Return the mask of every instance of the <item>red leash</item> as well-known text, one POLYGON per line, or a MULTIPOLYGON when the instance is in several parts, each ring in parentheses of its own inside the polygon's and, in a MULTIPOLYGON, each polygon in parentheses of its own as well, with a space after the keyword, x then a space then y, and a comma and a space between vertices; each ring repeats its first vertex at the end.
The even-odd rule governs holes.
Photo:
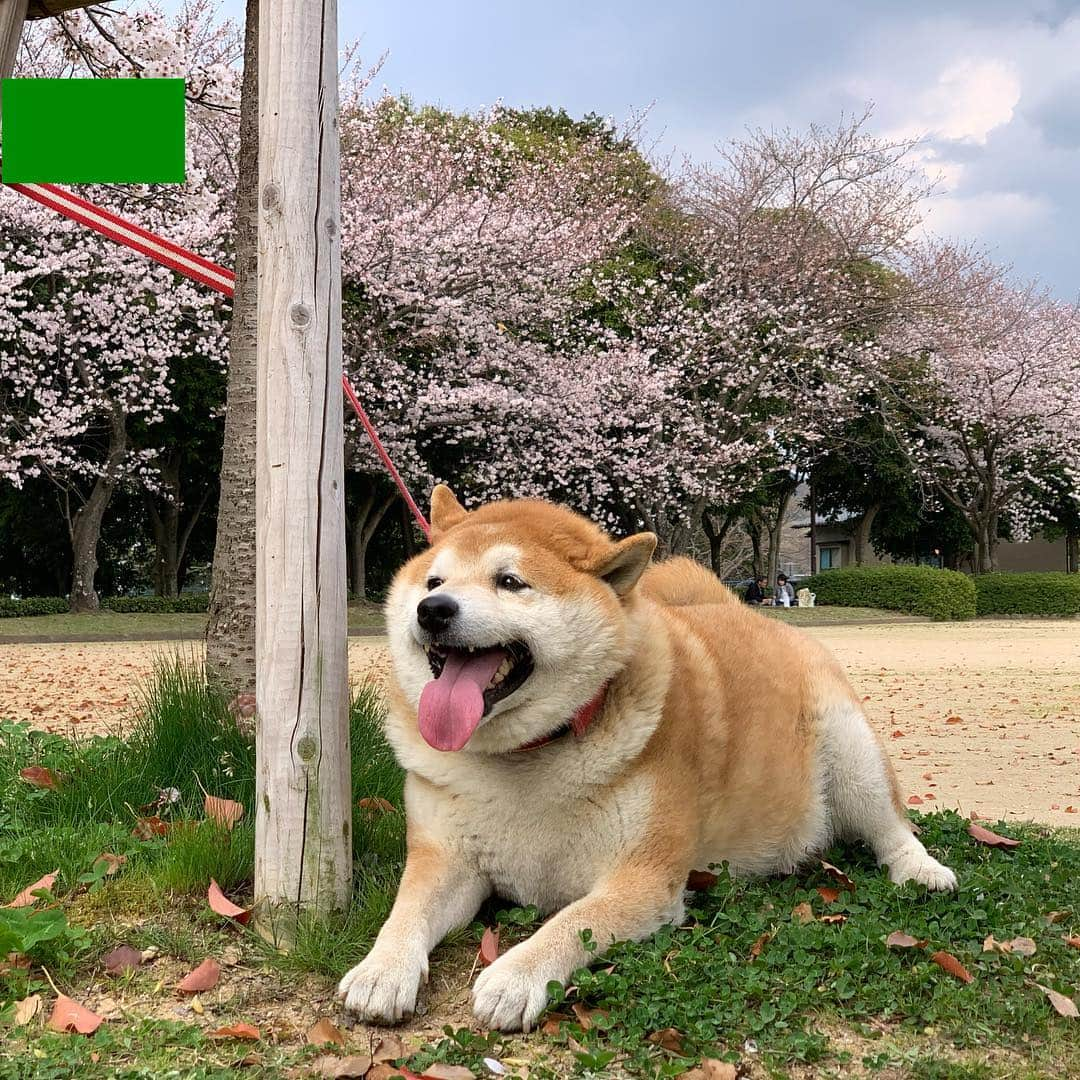
MULTIPOLYGON (((114 241, 140 253, 175 271, 231 298, 234 293, 235 276, 233 272, 140 226, 52 184, 12 184, 7 186, 25 196, 114 241)), ((430 540, 430 527, 385 448, 344 372, 342 378, 344 392, 387 470, 426 538, 430 540)))

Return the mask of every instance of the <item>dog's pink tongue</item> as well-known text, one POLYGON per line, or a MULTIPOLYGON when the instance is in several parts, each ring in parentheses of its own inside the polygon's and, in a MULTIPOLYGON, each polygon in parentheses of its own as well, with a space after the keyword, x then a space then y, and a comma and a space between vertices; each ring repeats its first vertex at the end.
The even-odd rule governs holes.
POLYGON ((456 751, 465 746, 482 719, 484 708, 483 692, 490 680, 506 657, 505 651, 498 648, 476 653, 453 651, 447 656, 441 675, 426 685, 420 696, 418 715, 419 730, 430 746, 443 751, 456 751))

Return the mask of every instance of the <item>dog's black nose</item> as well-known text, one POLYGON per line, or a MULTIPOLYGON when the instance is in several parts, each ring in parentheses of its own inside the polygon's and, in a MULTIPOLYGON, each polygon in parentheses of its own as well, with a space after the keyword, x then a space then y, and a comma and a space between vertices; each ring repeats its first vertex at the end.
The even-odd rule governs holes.
POLYGON ((446 629, 460 609, 458 602, 451 596, 444 594, 436 594, 424 598, 418 605, 417 616, 420 627, 430 633, 438 633, 446 629))

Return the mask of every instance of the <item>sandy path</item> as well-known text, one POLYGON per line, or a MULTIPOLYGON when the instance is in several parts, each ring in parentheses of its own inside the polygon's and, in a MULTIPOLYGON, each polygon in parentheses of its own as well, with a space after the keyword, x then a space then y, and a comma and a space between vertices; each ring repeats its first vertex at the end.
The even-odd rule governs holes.
MULTIPOLYGON (((844 663, 900 773, 905 794, 923 799, 922 810, 949 807, 991 818, 1029 819, 1080 827, 1080 623, 1073 621, 1009 621, 956 624, 901 624, 807 628, 807 632, 828 646, 844 663)), ((0 714, 64 732, 117 730, 137 699, 139 685, 152 671, 156 660, 176 653, 195 657, 197 644, 123 642, 61 645, 0 645, 0 714)), ((349 641, 350 680, 385 679, 388 663, 381 638, 349 641)))
POLYGON ((844 664, 876 729, 881 733, 899 773, 905 795, 923 799, 923 811, 944 806, 994 819, 1032 819, 1053 824, 1080 826, 1080 621, 1004 621, 951 624, 943 623, 807 629, 808 633, 827 645, 844 664))

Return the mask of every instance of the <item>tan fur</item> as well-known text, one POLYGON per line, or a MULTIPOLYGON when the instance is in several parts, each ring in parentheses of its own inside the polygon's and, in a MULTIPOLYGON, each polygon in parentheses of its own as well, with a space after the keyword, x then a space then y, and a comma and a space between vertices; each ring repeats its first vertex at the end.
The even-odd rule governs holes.
POLYGON ((742 604, 705 569, 683 558, 645 568, 656 540, 647 533, 616 543, 588 520, 538 500, 493 503, 467 514, 448 491, 437 488, 431 504, 436 542, 399 572, 386 605, 395 679, 386 733, 407 772, 406 795, 410 850, 398 900, 370 955, 340 982, 347 1007, 366 1018, 393 1022, 412 1012, 429 951, 450 928, 467 923, 490 891, 556 915, 480 975, 473 992, 479 1022, 507 1030, 529 1027, 544 1008, 548 981, 563 981, 586 959, 579 932, 589 929, 603 948, 618 939, 639 939, 681 916, 687 872, 725 861, 734 875, 789 872, 840 836, 866 840, 897 882, 913 878, 932 888, 952 888, 956 880, 913 836, 893 772, 838 664, 814 641, 742 604), (524 639, 534 654, 536 670, 519 690, 493 708, 461 752, 443 753, 428 746, 417 729, 417 699, 430 674, 419 640, 414 610, 432 578, 461 604, 462 633, 478 646, 524 639), (584 738, 564 737, 538 749, 516 754, 516 749, 559 728, 607 684, 605 703, 584 738), (522 593, 503 594, 493 582, 508 566, 531 586, 522 593))

